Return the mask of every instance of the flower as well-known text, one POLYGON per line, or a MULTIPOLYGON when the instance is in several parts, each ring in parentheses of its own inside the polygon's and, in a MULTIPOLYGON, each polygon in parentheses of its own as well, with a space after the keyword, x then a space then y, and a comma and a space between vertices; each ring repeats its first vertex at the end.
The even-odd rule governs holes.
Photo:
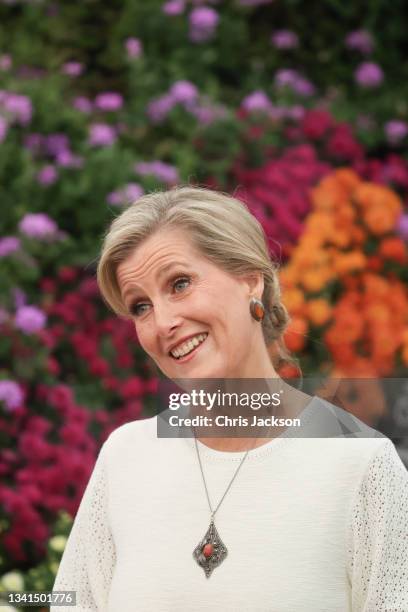
POLYGON ((396 229, 399 234, 404 240, 408 241, 408 214, 402 214, 399 219, 398 224, 396 229))
POLYGON ((172 184, 177 182, 179 178, 177 169, 171 165, 158 160, 150 162, 143 162, 137 163, 134 167, 135 172, 143 176, 146 175, 153 175, 158 179, 163 182, 172 184))
POLYGON ((14 321, 14 325, 19 329, 25 333, 28 334, 34 333, 44 328, 47 319, 43 311, 38 308, 34 306, 22 306, 17 310, 14 321))
POLYGON ((245 97, 241 103, 241 107, 248 112, 261 111, 267 112, 271 110, 272 104, 265 92, 261 90, 256 90, 250 94, 245 97))
POLYGON ((0 257, 4 257, 20 249, 21 245, 19 238, 12 236, 7 236, 0 239, 0 257))
POLYGON ((380 66, 372 62, 362 62, 357 68, 354 75, 355 79, 358 85, 367 88, 374 88, 379 86, 383 82, 384 76, 383 72, 380 66))
POLYGON ((82 74, 84 67, 82 63, 74 61, 70 61, 63 64, 62 68, 62 72, 67 75, 73 77, 79 76, 82 74))
POLYGON ((213 36, 219 21, 219 14, 212 8, 203 6, 195 8, 192 10, 189 16, 189 26, 190 24, 189 37, 192 42, 206 42, 213 36))
POLYGON ((73 107, 77 110, 84 113, 89 113, 92 111, 93 107, 92 103, 87 97, 83 96, 77 96, 73 101, 73 107))
POLYGON ((384 129, 388 142, 393 145, 399 144, 408 134, 408 125, 405 121, 397 120, 390 120, 385 124, 384 129))
POLYGON ((0 143, 3 142, 7 134, 8 130, 8 126, 7 122, 4 118, 0 116, 0 143))
POLYGON ((32 105, 31 101, 27 96, 16 94, 12 92, 2 91, 0 94, 0 109, 2 108, 6 113, 11 115, 12 119, 24 126, 30 123, 32 115, 32 105))
POLYGON ((96 108, 103 111, 116 111, 123 107, 123 98, 121 94, 114 92, 104 92, 96 96, 94 103, 96 108))
POLYGON ((185 8, 185 4, 184 0, 169 0, 162 5, 162 10, 166 15, 173 16, 182 14, 185 8))
POLYGON ((6 573, 1 577, 0 582, 2 586, 7 591, 24 591, 24 580, 23 575, 19 572, 15 571, 11 571, 6 573))
POLYGON ((123 189, 116 191, 112 192, 107 196, 107 200, 109 204, 114 205, 119 205, 124 204, 135 201, 141 197, 144 193, 143 188, 137 183, 128 183, 123 189))
POLYGON ((0 399, 5 403, 7 410, 12 410, 19 407, 23 403, 24 399, 24 394, 22 388, 18 384, 13 381, 9 380, 0 380, 0 399))
POLYGON ((18 228, 27 237, 40 239, 54 234, 58 231, 58 227, 54 220, 52 220, 46 213, 27 213, 19 223, 18 228))
POLYGON ((66 545, 67 539, 65 536, 61 535, 56 535, 49 540, 49 546, 52 550, 56 552, 61 553, 64 551, 66 545))
POLYGON ((186 103, 190 102, 195 101, 198 95, 198 89, 194 84, 189 81, 185 80, 181 80, 175 82, 170 89, 169 94, 174 101, 178 103, 186 103))
POLYGON ((365 55, 368 55, 372 53, 374 47, 374 43, 373 39, 371 35, 368 31, 364 30, 358 30, 351 32, 346 36, 345 41, 346 46, 350 49, 358 50, 365 55))
POLYGON ((297 94, 304 96, 312 96, 315 92, 315 87, 311 82, 299 74, 296 70, 290 69, 281 69, 276 72, 274 80, 275 86, 279 89, 287 87, 297 94))
POLYGON ((12 64, 12 59, 10 55, 8 54, 2 54, 0 57, 0 70, 4 71, 8 71, 11 68, 12 64))
POLYGON ((142 44, 140 40, 138 38, 130 37, 125 42, 125 46, 129 58, 132 59, 139 58, 142 53, 142 44))
POLYGON ((152 100, 148 103, 146 111, 148 116, 153 123, 159 123, 165 119, 175 105, 175 101, 173 97, 169 94, 165 94, 152 100))
POLYGON ((278 49, 292 49, 298 47, 299 43, 297 34, 292 31, 288 30, 278 30, 272 34, 271 39, 271 43, 278 49))
POLYGON ((111 146, 116 140, 117 135, 116 131, 113 127, 108 124, 102 123, 95 123, 90 126, 89 131, 89 137, 88 141, 91 146, 111 146))
POLYGON ((36 177, 38 182, 42 185, 47 186, 55 183, 58 177, 58 174, 54 166, 50 164, 46 165, 38 172, 36 177))

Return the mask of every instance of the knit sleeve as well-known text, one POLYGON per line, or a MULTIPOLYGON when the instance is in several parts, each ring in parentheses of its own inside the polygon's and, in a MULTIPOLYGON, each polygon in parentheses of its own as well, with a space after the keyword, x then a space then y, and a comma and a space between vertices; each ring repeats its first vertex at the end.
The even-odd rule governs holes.
POLYGON ((408 474, 391 440, 386 440, 371 460, 356 494, 352 510, 349 553, 349 575, 351 582, 353 612, 406 612, 408 608, 408 474))
MULTIPOLYGON (((102 447, 93 471, 83 496, 64 551, 52 591, 76 591, 76 604, 75 611, 80 612, 100 612, 107 609, 108 596, 116 560, 115 547, 109 524, 107 503, 108 497, 106 471, 104 453, 104 447, 102 447)), ((64 611, 68 608, 55 605, 50 607, 50 612, 64 611)))

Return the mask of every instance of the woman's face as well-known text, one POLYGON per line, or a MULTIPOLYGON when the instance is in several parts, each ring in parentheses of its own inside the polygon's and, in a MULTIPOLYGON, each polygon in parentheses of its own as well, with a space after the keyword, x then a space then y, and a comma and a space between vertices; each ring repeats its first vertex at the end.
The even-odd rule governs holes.
POLYGON ((238 378, 251 376, 248 366, 249 357, 255 344, 263 341, 260 324, 253 320, 249 311, 250 296, 261 297, 263 288, 262 274, 242 276, 238 279, 225 272, 202 256, 193 245, 184 230, 166 229, 153 234, 138 247, 118 266, 117 277, 123 300, 134 321, 137 334, 141 345, 165 375, 171 379, 194 378, 238 378))

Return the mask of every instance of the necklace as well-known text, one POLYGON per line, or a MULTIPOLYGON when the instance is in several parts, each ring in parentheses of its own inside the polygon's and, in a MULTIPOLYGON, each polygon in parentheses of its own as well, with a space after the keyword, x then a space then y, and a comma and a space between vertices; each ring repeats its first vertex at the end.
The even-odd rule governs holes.
POLYGON ((227 488, 214 511, 212 508, 200 456, 196 437, 194 437, 196 450, 208 502, 211 514, 210 524, 207 531, 202 539, 193 551, 193 556, 196 561, 203 569, 207 578, 209 578, 214 569, 222 563, 228 554, 228 550, 221 539, 215 526, 214 519, 215 514, 223 501, 247 456, 250 449, 247 450, 232 478, 227 488))

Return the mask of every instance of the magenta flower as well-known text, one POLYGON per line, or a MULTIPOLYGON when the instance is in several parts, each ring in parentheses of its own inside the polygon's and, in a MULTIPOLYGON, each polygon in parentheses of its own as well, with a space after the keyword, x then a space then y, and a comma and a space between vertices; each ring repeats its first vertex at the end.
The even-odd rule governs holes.
POLYGON ((112 192, 107 196, 107 200, 110 205, 120 205, 129 203, 134 201, 140 198, 144 193, 144 189, 137 183, 128 183, 123 189, 112 192))
POLYGON ((148 116, 153 123, 159 123, 165 119, 175 105, 175 101, 171 95, 166 94, 152 100, 148 103, 146 111, 148 116))
POLYGON ((129 58, 132 59, 139 58, 142 53, 143 50, 141 41, 137 38, 131 37, 132 38, 128 38, 125 42, 125 46, 129 58))
POLYGON ((189 81, 185 80, 181 80, 175 82, 170 89, 169 94, 175 102, 180 103, 188 103, 196 100, 199 92, 197 88, 194 84, 189 81))
POLYGON ((76 77, 81 75, 83 73, 84 67, 82 63, 74 61, 70 61, 63 64, 62 68, 62 72, 67 75, 72 77, 76 77))
POLYGON ((96 96, 94 103, 97 109, 103 111, 116 111, 122 108, 123 104, 123 98, 121 94, 114 92, 104 92, 96 96))
POLYGON ((219 14, 212 8, 203 6, 203 7, 194 8, 189 15, 189 23, 190 27, 189 32, 189 37, 192 42, 205 42, 212 38, 214 34, 219 21, 219 14))
POLYGON ((280 30, 273 33, 271 37, 271 43, 278 49, 283 49, 283 50, 296 48, 299 44, 299 40, 297 35, 295 32, 288 30, 280 30))
POLYGON ((38 183, 44 186, 48 186, 56 182, 57 178, 58 178, 58 174, 54 166, 49 164, 43 167, 37 174, 36 178, 38 183))
POLYGON ((46 213, 27 213, 19 223, 18 227, 20 232, 26 236, 31 238, 42 239, 55 235, 58 231, 58 227, 54 220, 52 220, 46 213))
POLYGON ((9 380, 0 380, 0 401, 4 402, 6 408, 10 411, 17 408, 22 405, 24 399, 24 395, 23 390, 18 384, 13 381, 9 380))
POLYGON ((8 71, 11 68, 12 64, 12 59, 10 55, 8 54, 4 54, 0 56, 0 70, 4 71, 8 71))
POLYGON ((250 94, 245 97, 241 103, 241 107, 248 112, 255 112, 259 111, 264 112, 268 112, 272 109, 272 104, 265 92, 261 90, 256 90, 250 94))
POLYGON ((32 115, 32 104, 30 99, 26 96, 13 93, 12 92, 2 91, 0 94, 0 106, 6 113, 11 115, 12 119, 24 126, 31 122, 32 115))
POLYGON ((398 144, 407 136, 408 132, 408 125, 405 121, 399 120, 391 120, 386 123, 384 128, 387 140, 390 144, 394 145, 398 144))
POLYGON ((90 126, 89 131, 89 136, 88 141, 91 146, 99 147, 99 146, 103 147, 110 146, 116 141, 117 136, 116 131, 113 127, 108 124, 102 123, 95 123, 90 126))
POLYGON ((142 162, 135 164, 134 168, 135 172, 143 176, 146 175, 153 175, 159 180, 165 183, 173 184, 179 181, 178 170, 174 166, 170 165, 158 160, 150 162, 142 162))
POLYGON ((83 158, 79 156, 74 154, 69 150, 63 150, 56 155, 55 160, 58 166, 70 168, 80 168, 83 166, 84 162, 83 158))
POLYGON ((15 327, 27 334, 31 334, 39 331, 45 327, 47 318, 43 311, 34 306, 22 306, 17 311, 14 320, 15 327))
POLYGON ((92 103, 87 97, 83 96, 79 96, 74 99, 73 103, 73 107, 77 110, 83 113, 89 113, 93 110, 93 106, 92 103))
POLYGON ((10 254, 19 250, 21 246, 20 239, 16 237, 12 236, 7 236, 0 239, 0 257, 4 257, 10 255, 10 254))
POLYGON ((371 35, 368 31, 364 30, 358 30, 349 33, 345 39, 345 44, 349 49, 356 50, 364 54, 364 55, 368 55, 372 53, 374 47, 374 43, 373 39, 371 35))
POLYGON ((185 4, 184 0, 168 0, 162 7, 162 12, 169 16, 174 16, 182 14, 185 8, 185 4))
POLYGON ((47 153, 54 156, 65 150, 69 149, 70 145, 69 139, 66 134, 62 133, 52 133, 47 136, 45 140, 45 145, 47 153))
POLYGON ((359 65, 356 70, 354 76, 357 84, 365 88, 374 88, 379 86, 383 82, 384 76, 383 71, 380 66, 372 62, 364 62, 359 65))
POLYGON ((3 142, 6 137, 8 130, 8 126, 7 122, 4 118, 0 116, 0 143, 3 142))
POLYGON ((196 117, 199 123, 203 125, 208 125, 218 119, 226 116, 227 112, 224 106, 219 105, 219 106, 204 105, 198 104, 200 105, 195 105, 188 108, 189 112, 196 117))

